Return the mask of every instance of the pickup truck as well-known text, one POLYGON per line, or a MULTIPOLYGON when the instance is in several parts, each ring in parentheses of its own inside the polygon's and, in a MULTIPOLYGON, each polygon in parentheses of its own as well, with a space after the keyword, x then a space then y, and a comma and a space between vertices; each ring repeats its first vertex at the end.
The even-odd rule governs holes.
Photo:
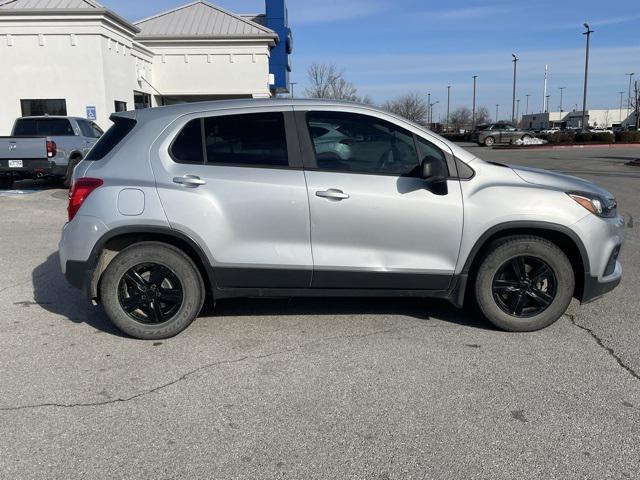
POLYGON ((51 177, 59 179, 68 187, 75 167, 85 156, 103 133, 99 126, 89 120, 77 117, 40 116, 38 117, 24 117, 16 120, 10 137, 0 137, 0 189, 7 189, 12 187, 14 181, 24 179, 51 177))

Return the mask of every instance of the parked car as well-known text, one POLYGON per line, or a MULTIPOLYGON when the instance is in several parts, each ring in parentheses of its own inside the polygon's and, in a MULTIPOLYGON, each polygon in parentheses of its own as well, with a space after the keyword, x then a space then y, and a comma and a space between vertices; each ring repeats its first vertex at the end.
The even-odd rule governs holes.
POLYGON ((68 186, 74 168, 92 147, 103 132, 95 123, 83 118, 51 116, 41 116, 39 117, 24 117, 16 120, 10 137, 0 137, 0 188, 10 188, 15 180, 44 177, 60 178, 68 186))
POLYGON ((114 324, 129 335, 144 339, 167 338, 180 332, 197 317, 207 295, 215 301, 235 297, 344 296, 437 297, 460 307, 466 302, 477 302, 481 312, 495 325, 508 331, 531 331, 551 325, 564 313, 573 296, 585 303, 615 288, 621 280, 622 270, 618 258, 626 227, 612 194, 588 181, 533 168, 513 167, 484 161, 418 125, 370 106, 311 100, 238 100, 172 106, 113 114, 113 125, 75 170, 69 202, 69 221, 64 227, 58 251, 62 269, 71 284, 84 290, 91 300, 101 303, 114 324), (326 134, 339 144, 345 139, 336 130, 360 145, 347 156, 323 157, 319 151, 344 151, 337 145, 329 148, 326 134))
POLYGON ((518 140, 523 140, 534 137, 533 135, 512 125, 504 123, 493 123, 495 124, 481 125, 477 126, 472 133, 471 140, 481 145, 488 146, 492 146, 497 143, 512 143, 518 140))

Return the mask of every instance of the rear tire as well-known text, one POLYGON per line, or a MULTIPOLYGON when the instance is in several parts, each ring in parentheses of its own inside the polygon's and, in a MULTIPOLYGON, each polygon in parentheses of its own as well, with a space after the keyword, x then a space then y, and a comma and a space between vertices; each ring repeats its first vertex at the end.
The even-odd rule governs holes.
POLYGON ((204 284, 197 267, 187 255, 175 247, 159 242, 145 242, 130 246, 117 255, 111 262, 103 274, 100 285, 100 297, 104 308, 111 321, 123 332, 138 339, 149 340, 165 339, 175 336, 189 326, 201 311, 205 297, 204 284))
POLYGON ((75 168, 83 159, 80 157, 74 157, 70 159, 67 168, 66 175, 63 182, 63 186, 66 188, 70 188, 73 175, 75 168))
POLYGON ((565 313, 572 299, 575 287, 574 273, 571 264, 566 256, 558 246, 542 238, 533 236, 512 236, 497 241, 492 244, 486 257, 480 265, 475 280, 475 295, 478 306, 485 317, 493 324, 503 330, 515 332, 528 332, 542 329, 554 323, 565 313))
POLYGON ((494 145, 495 144, 495 140, 493 136, 492 138, 491 136, 484 139, 484 145, 488 147, 490 147, 494 145))
POLYGON ((13 185, 14 180, 11 178, 0 178, 0 189, 11 189, 13 185))

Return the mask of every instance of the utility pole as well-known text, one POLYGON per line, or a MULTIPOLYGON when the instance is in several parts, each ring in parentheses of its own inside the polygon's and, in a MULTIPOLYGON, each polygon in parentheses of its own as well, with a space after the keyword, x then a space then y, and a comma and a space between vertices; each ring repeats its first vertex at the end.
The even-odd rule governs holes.
POLYGON ((563 111, 563 90, 567 87, 559 87, 560 91, 560 112, 562 115, 563 111))
POLYGON ((516 119, 515 111, 516 105, 516 85, 517 67, 518 57, 514 54, 512 54, 513 60, 513 81, 512 104, 512 123, 515 123, 516 119))
POLYGON ((528 115, 529 101, 529 96, 530 98, 531 94, 526 94, 526 108, 525 115, 528 115))
POLYGON ((519 122, 520 103, 520 99, 517 99, 516 102, 516 127, 519 122))
POLYGON ((476 120, 476 84, 478 76, 479 75, 474 75, 473 78, 473 95, 472 116, 472 130, 475 130, 476 120))
POLYGON ((586 30, 582 35, 586 35, 586 44, 585 67, 584 87, 583 98, 582 125, 582 130, 586 131, 588 128, 586 116, 587 116, 586 110, 587 102, 588 73, 589 56, 590 40, 590 35, 595 32, 591 29, 587 23, 583 23, 586 30))
POLYGON ((545 66, 544 80, 543 101, 543 106, 542 111, 543 113, 547 111, 547 107, 546 103, 547 93, 548 73, 548 66, 546 63, 545 66))
POLYGON ((498 116, 499 108, 499 104, 496 104, 496 114, 495 118, 496 120, 496 124, 498 121, 498 116))
POLYGON ((427 123, 430 129, 431 121, 431 93, 428 93, 428 101, 427 105, 428 109, 427 114, 427 123))
POLYGON ((449 129, 450 108, 451 85, 447 86, 447 106, 446 125, 446 130, 448 133, 449 129))
POLYGON ((628 99, 627 118, 630 114, 631 106, 631 95, 632 77, 636 74, 634 73, 628 73, 627 76, 629 76, 629 84, 628 95, 628 99))
POLYGON ((623 120, 623 112, 622 114, 623 106, 623 97, 624 91, 621 91, 619 92, 620 96, 620 109, 619 114, 620 122, 620 126, 622 126, 623 120))
POLYGON ((294 88, 297 83, 298 82, 290 82, 290 92, 292 100, 294 97, 295 99, 294 92, 294 88))

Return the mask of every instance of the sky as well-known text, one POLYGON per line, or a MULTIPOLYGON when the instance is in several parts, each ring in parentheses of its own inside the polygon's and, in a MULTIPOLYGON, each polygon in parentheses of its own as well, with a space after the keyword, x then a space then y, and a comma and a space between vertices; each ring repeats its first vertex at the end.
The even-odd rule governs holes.
MULTIPOLYGON (((549 64, 550 110, 559 110, 560 87, 564 87, 563 110, 581 109, 584 75, 585 51, 584 21, 588 22, 594 31, 591 38, 588 108, 619 108, 621 90, 626 103, 629 80, 627 73, 636 72, 634 79, 640 79, 640 10, 637 0, 617 0, 611 3, 600 0, 472 0, 450 1, 415 0, 287 0, 294 40, 292 83, 296 82, 296 97, 304 94, 307 67, 313 62, 334 63, 345 71, 346 77, 357 87, 360 94, 370 96, 377 104, 409 92, 430 93, 432 100, 441 102, 434 107, 434 120, 446 114, 447 86, 451 85, 451 109, 472 104, 472 76, 477 74, 477 103, 488 107, 493 115, 498 104, 501 118, 511 117, 513 70, 512 53, 518 55, 517 98, 521 99, 520 114, 525 113, 527 100, 526 94, 530 94, 528 112, 540 111, 543 103, 544 64, 549 64)), ((185 4, 191 0, 99 0, 107 7, 126 18, 133 21, 185 4)), ((264 13, 264 0, 211 0, 217 5, 236 13, 264 13)))

